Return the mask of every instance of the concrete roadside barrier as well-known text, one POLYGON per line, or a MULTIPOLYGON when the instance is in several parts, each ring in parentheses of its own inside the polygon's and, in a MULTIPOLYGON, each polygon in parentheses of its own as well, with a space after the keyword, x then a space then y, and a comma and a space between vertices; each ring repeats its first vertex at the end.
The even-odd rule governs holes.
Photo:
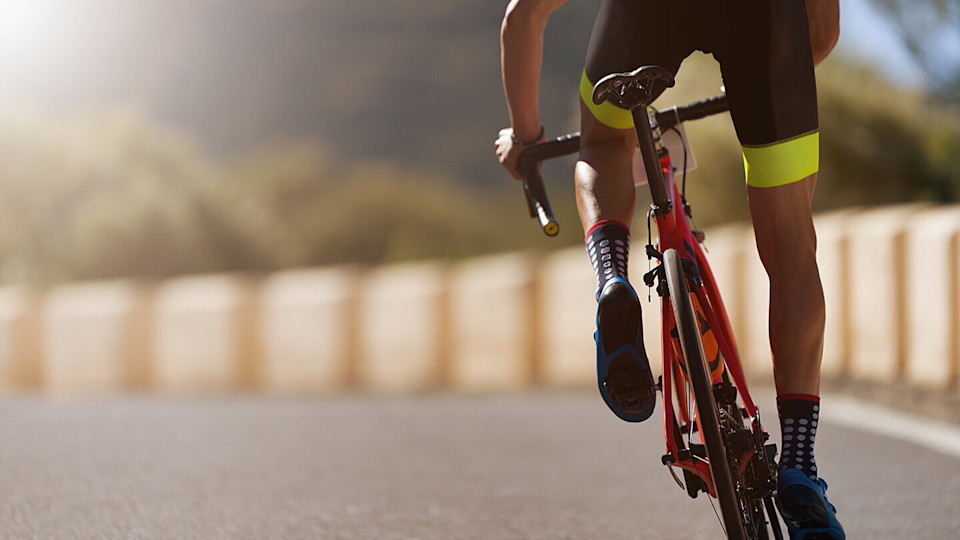
POLYGON ((218 392, 256 388, 261 378, 256 359, 256 307, 253 286, 249 279, 233 275, 209 275, 178 278, 165 282, 157 288, 152 310, 155 329, 152 370, 154 386, 159 390, 173 392, 218 392))
POLYGON ((850 254, 851 244, 849 226, 850 219, 856 215, 857 209, 849 209, 815 215, 815 223, 818 243, 817 260, 824 292, 826 316, 821 374, 826 379, 849 375, 850 365, 852 324, 851 303, 851 283, 850 254))
POLYGON ((451 350, 450 383, 453 388, 470 391, 486 391, 520 389, 533 382, 538 371, 536 344, 541 341, 537 333, 541 327, 536 310, 539 296, 535 288, 535 261, 533 255, 521 253, 481 257, 458 264, 451 271, 450 282, 451 350))
POLYGON ((541 264, 539 305, 542 327, 538 352, 541 359, 540 368, 541 382, 547 385, 562 387, 589 387, 596 384, 596 350, 594 338, 597 303, 595 298, 596 280, 584 248, 569 248, 546 255, 541 264))
POLYGON ((749 373, 765 373, 772 377, 772 356, 769 335, 769 314, 770 304, 769 279, 760 259, 751 228, 750 240, 745 245, 742 260, 743 306, 741 313, 740 349, 745 371, 749 373))
POLYGON ((45 389, 56 392, 89 392, 118 391, 146 388, 148 381, 149 341, 150 337, 147 309, 147 293, 144 287, 127 281, 72 284, 56 287, 48 293, 43 314, 43 340, 44 360, 43 377, 45 389))
POLYGON ((395 265, 373 270, 364 277, 359 302, 359 353, 358 376, 360 385, 366 389, 392 393, 423 390, 436 387, 446 379, 446 366, 444 362, 448 356, 449 322, 446 305, 446 267, 444 263, 427 262, 395 265))
POLYGON ((909 220, 913 219, 923 207, 919 205, 907 205, 880 208, 859 213, 850 218, 850 278, 852 330, 850 375, 856 379, 875 382, 892 382, 900 379, 904 371, 907 326, 906 311, 906 232, 909 220))
MULTIPOLYGON (((0 390, 39 389, 85 393, 149 388, 167 392, 214 392, 264 390, 281 393, 309 393, 361 389, 385 393, 408 393, 439 389, 487 392, 520 390, 532 386, 595 388, 595 280, 582 247, 545 254, 517 253, 487 256, 456 262, 416 262, 372 268, 340 267, 284 271, 259 281, 238 274, 179 277, 151 287, 128 280, 61 285, 42 294, 15 287, 0 288, 0 390)), ((940 390, 960 388, 960 206, 938 207, 908 205, 832 212, 815 216, 819 242, 818 258, 827 306, 823 377, 884 383, 901 382, 940 390)), ((752 378, 766 379, 771 373, 768 327, 769 288, 749 224, 735 224, 707 230, 707 254, 728 310, 745 368, 752 378)), ((646 351, 657 376, 661 366, 659 297, 649 297, 641 276, 649 269, 640 247, 634 246, 630 277, 641 300, 646 351)))
POLYGON ((42 370, 40 316, 41 310, 39 301, 32 292, 17 287, 0 287, 0 390, 18 390, 39 388, 42 383, 42 370))
MULTIPOLYGON (((748 285, 744 276, 746 270, 753 262, 746 257, 756 257, 755 243, 751 226, 746 224, 738 223, 718 227, 707 230, 705 244, 706 254, 712 270, 742 356, 744 352, 750 350, 749 343, 753 336, 747 322, 756 319, 749 317, 747 303, 748 285)), ((760 365, 743 357, 744 370, 752 377, 764 377, 769 378, 771 374, 769 360, 763 355, 760 365)))
POLYGON ((326 269, 308 269, 279 272, 265 279, 260 288, 260 310, 259 325, 261 374, 264 389, 271 392, 290 393, 304 393, 342 390, 356 384, 354 369, 357 358, 357 277, 360 271, 359 267, 337 267, 326 269))
POLYGON ((956 387, 960 376, 960 291, 960 248, 960 205, 930 209, 912 216, 907 226, 905 263, 906 275, 901 285, 906 288, 906 309, 908 324, 906 335, 906 375, 909 382, 926 387, 956 387))
MULTIPOLYGON (((631 282, 634 286, 640 299, 643 327, 644 345, 654 379, 655 381, 662 373, 663 358, 662 353, 662 335, 661 331, 662 323, 660 298, 655 291, 646 287, 642 279, 643 273, 635 278, 631 277, 631 282)), ((646 268, 645 263, 642 268, 646 268)))
MULTIPOLYGON (((661 303, 660 298, 654 289, 648 288, 643 280, 643 275, 654 268, 657 262, 648 260, 645 254, 646 239, 644 235, 642 242, 635 240, 631 248, 631 258, 629 266, 630 281, 634 288, 640 300, 643 328, 643 337, 645 350, 649 361, 652 373, 655 380, 661 375, 662 369, 661 303)), ((586 273, 593 282, 593 286, 591 298, 595 299, 595 290, 596 282, 589 262, 586 262, 586 273)), ((596 326, 596 316, 597 304, 594 300, 591 313, 591 335, 596 326)), ((592 376, 593 385, 596 385, 596 375, 593 371, 592 376)), ((592 359, 596 355, 594 347, 592 359)), ((591 367, 595 367, 595 362, 591 362, 591 367)), ((585 253, 583 261, 587 261, 585 253)))

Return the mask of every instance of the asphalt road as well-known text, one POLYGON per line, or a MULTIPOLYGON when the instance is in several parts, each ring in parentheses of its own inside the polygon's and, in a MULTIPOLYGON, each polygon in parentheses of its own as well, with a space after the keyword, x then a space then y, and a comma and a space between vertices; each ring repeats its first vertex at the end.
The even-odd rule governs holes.
MULTIPOLYGON (((0 539, 141 539, 271 539, 275 538, 374 539, 715 539, 723 537, 708 498, 689 499, 658 461, 663 451, 660 414, 642 425, 620 423, 593 393, 536 392, 509 396, 434 395, 392 398, 350 395, 321 398, 285 399, 263 397, 175 398, 140 396, 58 400, 37 396, 0 396, 0 539)), ((818 439, 818 462, 850 539, 956 539, 960 533, 960 459, 905 441, 847 427, 830 419, 829 401, 825 403, 818 439)), ((772 397, 765 394, 760 405, 772 412, 772 397)))

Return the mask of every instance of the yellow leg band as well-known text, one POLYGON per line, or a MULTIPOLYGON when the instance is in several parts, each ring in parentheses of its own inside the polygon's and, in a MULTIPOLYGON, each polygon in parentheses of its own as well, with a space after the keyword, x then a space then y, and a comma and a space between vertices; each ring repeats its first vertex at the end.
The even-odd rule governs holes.
POLYGON ((582 100, 597 120, 607 126, 616 129, 630 129, 634 127, 634 123, 630 111, 616 106, 609 102, 605 102, 600 105, 593 104, 592 96, 594 84, 589 80, 584 69, 582 75, 580 85, 580 94, 582 100))
POLYGON ((754 187, 775 187, 799 181, 817 172, 819 167, 819 131, 815 131, 764 146, 742 146, 747 184, 754 187))

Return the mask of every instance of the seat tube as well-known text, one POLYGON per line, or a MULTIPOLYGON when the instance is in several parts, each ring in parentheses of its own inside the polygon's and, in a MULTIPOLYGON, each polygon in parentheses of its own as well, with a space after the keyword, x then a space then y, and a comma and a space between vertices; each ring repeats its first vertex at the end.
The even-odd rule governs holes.
POLYGON ((640 106, 631 109, 640 150, 655 212, 658 215, 665 215, 672 212, 672 204, 668 196, 662 170, 660 164, 653 133, 646 107, 640 106))

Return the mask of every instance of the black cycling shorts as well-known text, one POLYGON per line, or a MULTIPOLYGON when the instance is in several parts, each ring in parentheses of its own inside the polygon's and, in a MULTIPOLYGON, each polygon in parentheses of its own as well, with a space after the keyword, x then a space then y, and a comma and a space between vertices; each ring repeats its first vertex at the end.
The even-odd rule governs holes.
POLYGON ((816 87, 804 0, 602 0, 589 45, 581 85, 581 97, 596 118, 609 127, 624 129, 634 126, 629 112, 608 103, 596 107, 590 98, 593 83, 610 73, 631 71, 643 65, 659 65, 676 74, 682 61, 695 50, 712 53, 719 62, 735 128, 743 148, 748 184, 759 187, 770 187, 798 181, 818 171, 819 147, 816 87))

